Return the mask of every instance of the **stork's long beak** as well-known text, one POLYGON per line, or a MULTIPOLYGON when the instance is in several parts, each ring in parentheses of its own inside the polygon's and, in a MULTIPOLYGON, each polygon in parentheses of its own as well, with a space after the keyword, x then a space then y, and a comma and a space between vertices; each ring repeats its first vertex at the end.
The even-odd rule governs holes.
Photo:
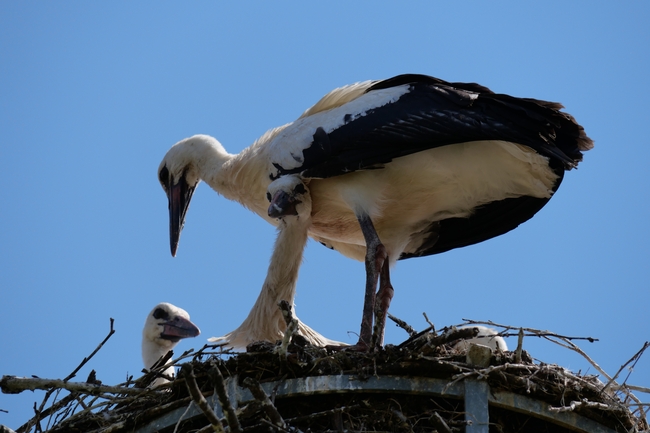
POLYGON ((200 330, 194 323, 189 320, 182 317, 175 317, 174 319, 163 323, 163 331, 160 337, 172 341, 177 341, 183 338, 194 337, 200 335, 200 330))
POLYGON ((186 215, 195 187, 196 186, 189 186, 186 181, 185 176, 182 176, 176 185, 170 185, 168 197, 169 203, 170 238, 171 255, 175 258, 181 233, 183 228, 186 215))

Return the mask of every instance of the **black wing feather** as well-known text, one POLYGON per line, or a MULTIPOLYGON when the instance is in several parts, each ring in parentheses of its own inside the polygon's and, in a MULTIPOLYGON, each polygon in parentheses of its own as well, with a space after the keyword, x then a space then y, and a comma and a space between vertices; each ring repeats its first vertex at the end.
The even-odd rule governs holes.
POLYGON ((485 140, 504 140, 528 146, 543 155, 561 162, 566 170, 575 167, 582 158, 582 151, 592 148, 592 142, 571 116, 561 111, 562 105, 555 103, 494 93, 485 87, 472 83, 449 83, 439 79, 422 75, 407 74, 374 83, 366 92, 408 84, 411 90, 394 102, 368 111, 361 117, 351 113, 344 116, 345 124, 327 134, 321 127, 315 132, 313 144, 303 151, 304 164, 288 171, 278 166, 279 174, 300 173, 306 177, 326 178, 358 170, 378 167, 398 157, 437 147, 463 142, 485 140))

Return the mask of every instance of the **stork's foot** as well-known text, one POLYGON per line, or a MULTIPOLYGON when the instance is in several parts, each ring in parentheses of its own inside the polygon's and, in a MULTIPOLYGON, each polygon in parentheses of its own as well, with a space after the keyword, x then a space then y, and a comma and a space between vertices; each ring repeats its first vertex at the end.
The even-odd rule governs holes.
POLYGON ((386 257, 382 264, 380 275, 379 284, 380 288, 375 297, 374 324, 371 345, 370 344, 371 350, 379 350, 383 344, 384 338, 384 334, 389 306, 393 296, 394 290, 390 282, 389 267, 389 263, 386 257))
MULTIPOLYGON (((378 345, 373 342, 373 323, 377 326, 377 319, 376 315, 378 298, 377 295, 382 292, 375 293, 381 275, 383 279, 383 269, 388 267, 388 256, 384 245, 376 238, 377 243, 368 243, 366 259, 366 290, 364 302, 364 307, 358 345, 364 345, 369 348, 373 348, 378 345)), ((383 330, 382 337, 378 344, 380 346, 383 340, 383 330)))
POLYGON ((354 345, 329 345, 324 347, 329 351, 337 352, 341 351, 360 352, 360 353, 369 351, 370 345, 360 342, 354 345))
MULTIPOLYGON (((375 320, 371 342, 369 347, 371 351, 379 350, 383 345, 386 322, 387 312, 388 308, 378 308, 375 314, 375 320)), ((385 305, 390 303, 392 296, 381 299, 380 294, 378 294, 377 299, 377 304, 385 305)), ((391 290, 392 293, 392 287, 391 290)))

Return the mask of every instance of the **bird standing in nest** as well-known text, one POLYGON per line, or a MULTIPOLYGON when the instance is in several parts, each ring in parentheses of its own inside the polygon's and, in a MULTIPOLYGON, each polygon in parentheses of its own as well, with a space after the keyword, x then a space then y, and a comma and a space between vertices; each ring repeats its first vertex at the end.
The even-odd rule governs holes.
POLYGON ((224 197, 237 201, 275 226, 280 222, 268 213, 267 189, 271 182, 288 175, 298 175, 310 189, 312 208, 309 235, 326 246, 365 263, 366 279, 363 313, 357 348, 375 349, 382 345, 386 314, 394 292, 390 279, 390 269, 397 260, 436 254, 485 241, 508 232, 535 215, 557 191, 566 172, 582 161, 582 152, 594 147, 581 126, 556 103, 498 94, 474 83, 451 83, 425 75, 406 74, 384 80, 362 82, 333 90, 293 122, 269 131, 237 155, 227 153, 217 139, 201 134, 179 141, 168 151, 159 167, 158 178, 169 199, 171 253, 175 256, 186 213, 195 187, 202 179, 224 197))

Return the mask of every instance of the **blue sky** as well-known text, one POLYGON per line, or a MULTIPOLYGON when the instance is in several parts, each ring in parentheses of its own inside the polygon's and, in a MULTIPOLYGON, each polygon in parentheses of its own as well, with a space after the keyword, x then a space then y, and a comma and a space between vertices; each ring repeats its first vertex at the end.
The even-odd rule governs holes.
MULTIPOLYGON (((193 199, 176 259, 169 255, 167 200, 156 179, 157 166, 170 145, 197 132, 216 136, 231 153, 239 152, 268 129, 292 121, 330 89, 353 82, 410 72, 433 75, 446 80, 479 82, 497 92, 562 102, 596 143, 577 170, 569 172, 554 199, 530 221, 500 238, 442 255, 399 262, 392 274, 396 292, 390 311, 419 330, 426 326, 422 311, 439 327, 460 323, 465 318, 550 330, 562 334, 600 338, 598 343, 579 345, 611 375, 650 338, 649 138, 645 129, 650 119, 650 35, 648 3, 574 2, 460 2, 364 3, 337 2, 227 3, 211 2, 0 2, 0 160, 3 176, 0 192, 0 310, 4 329, 0 333, 0 374, 64 378, 107 335, 111 316, 117 332, 76 378, 83 381, 92 368, 104 383, 115 384, 141 372, 140 339, 145 316, 156 303, 167 300, 187 310, 203 332, 198 339, 183 341, 177 349, 200 348, 207 337, 221 335, 237 327, 249 312, 263 282, 275 234, 271 226, 236 203, 225 200, 202 183, 193 199)), ((363 266, 310 240, 299 280, 296 311, 303 321, 329 338, 354 343, 359 328, 365 275, 363 266)), ((42 392, 0 396, 0 423, 16 429, 31 416, 33 402, 42 400, 42 392)), ((524 345, 536 358, 578 371, 596 373, 582 358, 552 344, 530 338, 524 345)), ((650 387, 650 357, 648 353, 629 376, 632 384, 650 387)), ((386 342, 401 342, 406 334, 389 324, 386 342)))

